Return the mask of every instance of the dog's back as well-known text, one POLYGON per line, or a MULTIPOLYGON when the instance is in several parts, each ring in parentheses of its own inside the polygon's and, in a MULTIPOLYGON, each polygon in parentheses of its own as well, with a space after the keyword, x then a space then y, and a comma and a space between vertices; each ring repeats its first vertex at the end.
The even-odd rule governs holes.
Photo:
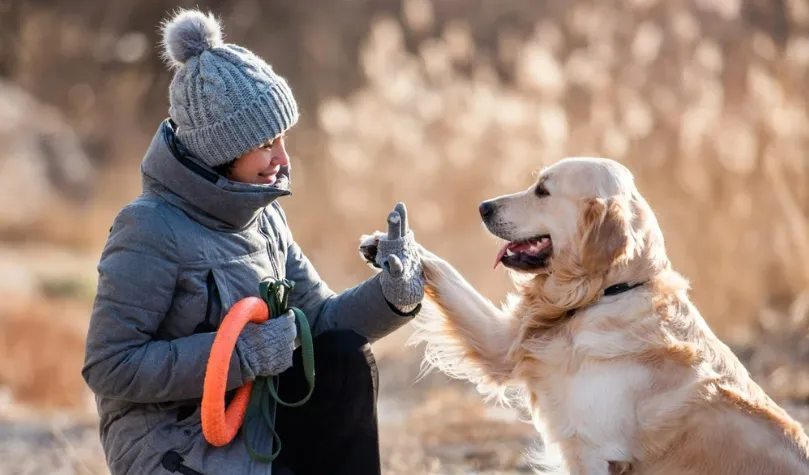
MULTIPOLYGON (((673 312, 662 316, 669 322, 668 347, 675 350, 669 357, 687 364, 698 385, 674 387, 671 391, 686 390, 693 394, 693 398, 683 410, 682 428, 672 428, 670 436, 674 435, 663 457, 652 457, 637 464, 637 473, 651 475, 678 474, 755 475, 809 473, 809 439, 800 424, 792 418, 765 393, 751 378, 748 372, 732 351, 714 335, 697 310, 688 300, 684 291, 660 298, 668 301, 666 311, 673 312)), ((664 287, 661 292, 669 291, 664 287)))
POLYGON ((682 279, 672 271, 661 275, 643 291, 600 303, 582 312, 551 336, 526 346, 525 361, 517 370, 535 392, 534 406, 554 434, 577 433, 560 442, 566 459, 574 466, 580 458, 582 467, 571 466, 571 473, 594 473, 587 466, 588 460, 628 461, 633 475, 693 474, 732 475, 809 474, 809 440, 801 426, 767 396, 728 347, 715 336, 687 297, 682 279))

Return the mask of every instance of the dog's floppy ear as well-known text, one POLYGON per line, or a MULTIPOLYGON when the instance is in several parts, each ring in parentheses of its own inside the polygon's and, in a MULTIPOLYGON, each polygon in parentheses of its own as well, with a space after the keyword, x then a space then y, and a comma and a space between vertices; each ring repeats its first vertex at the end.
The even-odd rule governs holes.
POLYGON ((604 273, 613 266, 631 258, 636 245, 631 226, 632 215, 625 201, 620 198, 612 197, 606 200, 598 198, 590 198, 585 201, 579 224, 581 265, 590 273, 604 273))

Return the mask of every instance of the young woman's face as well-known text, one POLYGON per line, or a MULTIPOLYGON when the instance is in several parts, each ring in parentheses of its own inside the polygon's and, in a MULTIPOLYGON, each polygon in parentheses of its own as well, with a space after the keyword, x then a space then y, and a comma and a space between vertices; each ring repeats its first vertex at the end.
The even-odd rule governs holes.
POLYGON ((277 174, 281 167, 289 164, 289 157, 285 149, 284 140, 284 136, 282 135, 270 140, 258 148, 250 151, 236 159, 228 175, 229 179, 240 182, 256 184, 274 184, 277 178, 277 174))

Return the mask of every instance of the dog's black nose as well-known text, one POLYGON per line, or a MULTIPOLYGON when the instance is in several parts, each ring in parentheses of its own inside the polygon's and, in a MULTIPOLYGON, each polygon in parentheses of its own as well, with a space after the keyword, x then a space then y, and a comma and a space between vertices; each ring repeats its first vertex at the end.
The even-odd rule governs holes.
POLYGON ((486 219, 490 217, 493 213, 495 208, 494 204, 489 201, 484 201, 479 207, 479 211, 482 219, 486 219))

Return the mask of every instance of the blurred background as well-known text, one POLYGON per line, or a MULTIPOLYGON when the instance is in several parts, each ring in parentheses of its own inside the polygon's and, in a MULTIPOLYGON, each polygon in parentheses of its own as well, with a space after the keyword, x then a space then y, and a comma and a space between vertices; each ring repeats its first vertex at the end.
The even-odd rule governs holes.
MULTIPOLYGON (((173 8, 198 6, 224 19, 226 40, 256 51, 289 80, 302 109, 302 120, 288 135, 293 161, 293 195, 283 200, 295 237, 331 287, 338 291, 372 275, 356 253, 359 234, 383 228, 386 214, 399 199, 407 203, 417 239, 454 264, 486 296, 500 302, 511 287, 503 270, 490 270, 498 245, 480 226, 476 205, 483 199, 529 186, 536 171, 566 155, 608 156, 629 166, 661 223, 675 267, 691 280, 693 298, 712 327, 742 359, 758 382, 801 421, 809 421, 809 343, 809 112, 809 0, 278 0, 176 1, 0 0, 0 474, 107 474, 97 436, 94 405, 80 374, 86 329, 96 285, 95 266, 115 213, 140 192, 139 163, 160 121, 167 116, 169 72, 159 58, 159 23, 173 8)), ((404 347, 409 327, 375 345, 381 371, 380 415, 386 473, 521 473, 527 470, 522 454, 539 443, 515 411, 482 404, 471 386, 435 374, 416 382, 422 349, 404 347)))

